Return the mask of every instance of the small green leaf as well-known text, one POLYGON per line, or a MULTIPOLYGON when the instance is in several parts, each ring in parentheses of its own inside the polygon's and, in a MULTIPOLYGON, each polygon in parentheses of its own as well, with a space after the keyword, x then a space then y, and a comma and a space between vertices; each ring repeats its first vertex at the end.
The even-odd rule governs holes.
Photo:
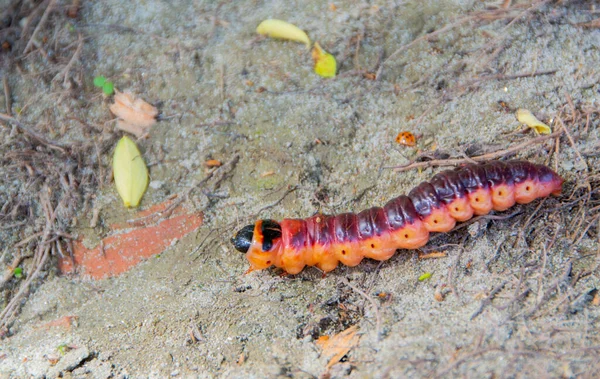
POLYGON ((105 95, 109 96, 113 94, 114 92, 114 86, 112 82, 108 81, 106 81, 102 87, 102 89, 105 95))
POLYGON ((23 277, 23 271, 21 267, 18 267, 13 270, 13 274, 15 278, 20 279, 23 277))
POLYGON ((71 350, 69 346, 66 344, 62 344, 57 347, 57 351, 62 355, 63 355, 67 352, 71 350))
POLYGON ((103 87, 106 81, 106 78, 103 76, 96 76, 93 80, 93 82, 94 86, 99 87, 103 87))
POLYGON ((431 278, 432 274, 433 273, 427 272, 423 274, 417 279, 420 281, 424 281, 430 278, 431 278))

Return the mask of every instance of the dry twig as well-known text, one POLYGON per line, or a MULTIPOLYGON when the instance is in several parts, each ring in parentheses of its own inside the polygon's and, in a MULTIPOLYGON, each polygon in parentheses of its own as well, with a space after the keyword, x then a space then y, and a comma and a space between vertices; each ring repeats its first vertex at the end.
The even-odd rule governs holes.
POLYGON ((381 336, 381 317, 380 313, 379 308, 373 298, 357 287, 351 284, 346 278, 342 277, 341 280, 342 282, 367 300, 373 308, 376 318, 376 329, 377 339, 380 340, 381 336))
POLYGON ((8 80, 6 76, 4 76, 3 79, 3 84, 5 99, 5 110, 8 116, 12 116, 12 112, 11 110, 12 106, 11 101, 10 86, 9 88, 8 80))
POLYGON ((229 172, 235 167, 240 158, 239 154, 235 154, 229 161, 216 169, 209 172, 202 180, 194 182, 189 188, 177 195, 175 200, 162 212, 154 213, 148 216, 138 219, 127 221, 130 222, 139 222, 143 220, 155 218, 162 219, 168 218, 177 207, 184 201, 188 199, 190 194, 196 189, 201 187, 207 183, 213 176, 217 176, 215 182, 218 184, 224 177, 229 172))
POLYGON ((32 272, 21 286, 18 292, 12 298, 0 314, 0 330, 6 329, 19 308, 22 299, 29 290, 31 284, 37 278, 44 267, 47 260, 54 245, 50 243, 54 228, 57 212, 63 204, 64 197, 57 205, 56 208, 52 208, 50 200, 50 191, 48 187, 43 187, 40 193, 39 199, 45 214, 46 221, 37 250, 34 256, 33 261, 32 272))
POLYGON ((35 42, 35 38, 40 29, 43 27, 47 20, 49 15, 53 9, 56 3, 56 0, 49 0, 49 3, 43 15, 38 24, 34 30, 23 52, 23 54, 24 54, 28 53, 30 49, 35 42))
POLYGON ((383 167, 386 169, 394 169, 395 172, 401 172, 413 169, 420 168, 455 166, 473 161, 481 162, 482 161, 492 160, 512 154, 561 135, 565 129, 561 127, 561 129, 549 135, 541 136, 527 141, 509 148, 481 155, 468 158, 441 159, 437 159, 421 162, 412 162, 408 164, 399 166, 383 167))
POLYGON ((504 281, 494 288, 486 298, 482 300, 480 305, 478 309, 471 315, 470 320, 472 320, 482 313, 486 306, 490 305, 491 304, 493 299, 504 287, 508 281, 504 279, 504 281))
POLYGON ((61 143, 56 141, 50 140, 38 133, 34 131, 30 128, 24 125, 19 121, 12 117, 6 114, 0 113, 0 120, 8 122, 14 125, 23 132, 37 140, 39 142, 51 148, 59 151, 64 154, 66 153, 65 147, 68 147, 61 143))
POLYGON ((56 80, 60 77, 63 77, 63 84, 62 82, 64 88, 68 88, 69 82, 69 77, 70 71, 75 62, 77 62, 79 59, 83 45, 83 37, 81 33, 79 33, 78 44, 74 54, 66 66, 55 76, 54 80, 56 80))

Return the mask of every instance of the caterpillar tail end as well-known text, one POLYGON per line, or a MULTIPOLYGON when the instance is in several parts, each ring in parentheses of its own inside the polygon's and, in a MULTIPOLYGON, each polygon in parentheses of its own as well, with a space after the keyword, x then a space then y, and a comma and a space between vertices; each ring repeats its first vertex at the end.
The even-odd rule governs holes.
POLYGON ((562 187, 565 180, 560 176, 550 169, 545 166, 540 165, 538 168, 539 174, 537 182, 538 188, 538 197, 542 197, 551 195, 556 196, 561 195, 562 191, 562 187))
POLYGON ((562 186, 565 180, 561 177, 557 176, 554 183, 554 190, 550 193, 554 196, 558 196, 561 195, 562 191, 562 186))

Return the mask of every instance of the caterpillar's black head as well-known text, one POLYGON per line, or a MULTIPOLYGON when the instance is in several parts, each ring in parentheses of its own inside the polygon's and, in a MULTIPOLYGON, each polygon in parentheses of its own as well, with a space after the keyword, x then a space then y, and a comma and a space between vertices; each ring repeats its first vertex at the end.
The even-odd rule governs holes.
POLYGON ((247 225, 238 231, 236 235, 231 239, 231 243, 234 245, 235 249, 242 253, 246 253, 249 249, 251 245, 253 237, 254 225, 247 225))
MULTIPOLYGON (((271 250, 274 240, 280 238, 282 234, 280 225, 275 220, 260 220, 260 228, 259 232, 262 238, 258 238, 259 242, 262 239, 262 249, 264 252, 271 250)), ((238 231, 238 233, 231 239, 231 243, 234 245, 235 249, 243 253, 247 253, 252 243, 255 226, 253 225, 247 225, 238 231)))
POLYGON ((266 252, 266 251, 270 251, 273 245, 274 240, 281 238, 282 232, 280 224, 276 221, 267 219, 268 220, 262 220, 261 227, 261 232, 263 237, 263 241, 262 250, 266 252))

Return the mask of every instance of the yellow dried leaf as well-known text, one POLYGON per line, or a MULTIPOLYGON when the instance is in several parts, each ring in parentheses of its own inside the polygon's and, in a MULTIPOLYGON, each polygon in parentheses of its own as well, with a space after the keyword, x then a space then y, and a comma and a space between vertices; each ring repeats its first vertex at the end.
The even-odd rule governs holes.
POLYGON ((322 355, 326 357, 331 357, 326 367, 329 368, 338 362, 353 348, 358 344, 360 336, 357 333, 359 328, 355 325, 339 333, 332 337, 328 338, 321 337, 317 340, 317 344, 323 349, 322 355))
POLYGON ((315 42, 312 52, 312 57, 314 61, 314 71, 319 75, 326 78, 335 77, 337 68, 337 65, 335 57, 322 49, 318 42, 315 42))
POLYGON ((522 123, 535 130, 536 133, 541 134, 551 134, 552 131, 550 127, 536 118, 529 110, 525 109, 517 109, 516 114, 517 120, 522 123))
POLYGON ((260 23, 255 31, 259 34, 268 36, 272 38, 282 39, 295 41, 303 43, 309 48, 311 43, 309 37, 304 31, 292 24, 285 21, 274 19, 267 19, 260 23))
POLYGON ((125 136, 117 143, 113 156, 113 174, 116 187, 126 207, 137 207, 148 185, 148 171, 142 155, 134 142, 129 137, 125 136))

